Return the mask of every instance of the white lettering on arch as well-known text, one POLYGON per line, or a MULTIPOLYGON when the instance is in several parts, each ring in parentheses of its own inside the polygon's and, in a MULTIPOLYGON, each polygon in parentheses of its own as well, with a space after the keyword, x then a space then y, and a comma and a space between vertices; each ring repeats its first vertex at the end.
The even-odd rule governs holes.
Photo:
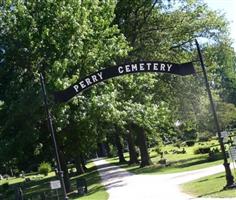
POLYGON ((121 75, 124 71, 123 66, 119 66, 118 69, 118 71, 121 75))

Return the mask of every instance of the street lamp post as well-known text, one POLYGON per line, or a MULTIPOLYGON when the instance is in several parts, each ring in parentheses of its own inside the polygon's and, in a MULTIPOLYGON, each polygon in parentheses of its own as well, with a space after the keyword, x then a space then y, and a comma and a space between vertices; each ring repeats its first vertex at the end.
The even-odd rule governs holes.
POLYGON ((207 91, 211 107, 214 119, 214 122, 216 126, 218 138, 221 150, 223 157, 224 162, 223 164, 225 169, 226 177, 226 184, 225 189, 230 188, 234 186, 234 177, 233 177, 231 172, 230 165, 228 162, 226 153, 223 141, 223 138, 221 137, 221 133, 219 124, 218 119, 214 105, 212 96, 208 80, 205 67, 203 60, 202 54, 197 40, 195 40, 196 45, 198 54, 202 69, 206 86, 207 91))

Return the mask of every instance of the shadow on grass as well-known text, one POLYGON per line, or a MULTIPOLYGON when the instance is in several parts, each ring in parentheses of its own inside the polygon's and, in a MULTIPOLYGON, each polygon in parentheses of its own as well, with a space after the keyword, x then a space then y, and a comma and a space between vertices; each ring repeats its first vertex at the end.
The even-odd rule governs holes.
POLYGON ((215 177, 216 179, 221 178, 225 178, 225 175, 222 175, 215 177))
MULTIPOLYGON (((189 168, 196 165, 200 165, 203 164, 212 162, 208 160, 206 155, 202 155, 202 156, 196 158, 192 158, 184 159, 172 162, 169 163, 169 166, 166 166, 164 167, 159 164, 155 164, 141 168, 140 169, 139 165, 130 166, 127 164, 112 163, 113 165, 117 165, 124 168, 130 172, 132 173, 139 174, 143 174, 163 172, 168 172, 177 171, 184 168, 189 168)), ((220 158, 216 160, 220 160, 222 158, 220 158)), ((214 161, 216 161, 215 159, 214 161)))
POLYGON ((217 191, 206 193, 207 194, 196 196, 199 198, 205 197, 211 195, 216 194, 222 191, 223 190, 217 190, 217 191))
MULTIPOLYGON (((222 175, 221 174, 217 175, 211 176, 206 179, 208 182, 203 183, 201 186, 202 187, 207 187, 208 189, 203 192, 196 197, 202 198, 200 197, 215 197, 222 198, 226 197, 230 198, 235 197, 236 193, 236 188, 225 188, 225 175, 222 175)), ((201 180, 197 182, 203 182, 203 180, 201 180)), ((193 186, 194 188, 194 185, 193 186)))
POLYGON ((176 162, 177 164, 175 167, 178 168, 185 168, 190 167, 194 165, 198 165, 210 162, 203 156, 204 157, 200 157, 200 161, 199 158, 194 158, 183 160, 176 162), (178 164, 179 162, 181 164, 178 164))
POLYGON ((87 191, 89 192, 83 195, 78 194, 77 192, 73 192, 69 195, 70 199, 76 199, 83 196, 88 196, 93 195, 93 194, 98 192, 101 191, 105 191, 105 190, 104 186, 100 185, 101 186, 95 185, 97 186, 94 186, 87 191))
POLYGON ((209 180, 210 179, 204 179, 202 180, 197 181, 199 182, 205 182, 209 180))

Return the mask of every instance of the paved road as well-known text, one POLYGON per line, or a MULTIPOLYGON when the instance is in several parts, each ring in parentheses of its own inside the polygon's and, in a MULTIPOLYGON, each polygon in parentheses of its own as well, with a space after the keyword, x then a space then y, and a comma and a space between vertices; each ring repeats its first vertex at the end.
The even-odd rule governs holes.
POLYGON ((223 166, 217 166, 204 169, 196 170, 188 172, 160 175, 136 175, 129 172, 117 166, 111 165, 102 159, 97 159, 93 161, 97 167, 99 172, 102 179, 102 182, 107 189, 107 191, 109 194, 109 200, 236 200, 236 198, 195 198, 188 195, 180 191, 179 184, 180 184, 196 179, 223 171, 224 170, 223 166))

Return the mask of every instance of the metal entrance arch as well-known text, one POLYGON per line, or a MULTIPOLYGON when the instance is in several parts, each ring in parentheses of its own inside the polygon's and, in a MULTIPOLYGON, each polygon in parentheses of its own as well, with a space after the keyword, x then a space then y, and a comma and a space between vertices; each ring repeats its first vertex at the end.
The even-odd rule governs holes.
POLYGON ((60 91, 54 93, 54 98, 55 102, 59 103, 66 102, 78 94, 92 86, 98 83, 114 77, 130 74, 139 73, 149 72, 160 73, 174 74, 183 76, 190 75, 195 73, 194 67, 192 62, 185 63, 181 64, 172 63, 168 62, 154 61, 144 61, 140 62, 137 62, 127 63, 120 65, 115 66, 106 68, 98 71, 79 80, 74 84, 67 88, 67 89, 60 91))

